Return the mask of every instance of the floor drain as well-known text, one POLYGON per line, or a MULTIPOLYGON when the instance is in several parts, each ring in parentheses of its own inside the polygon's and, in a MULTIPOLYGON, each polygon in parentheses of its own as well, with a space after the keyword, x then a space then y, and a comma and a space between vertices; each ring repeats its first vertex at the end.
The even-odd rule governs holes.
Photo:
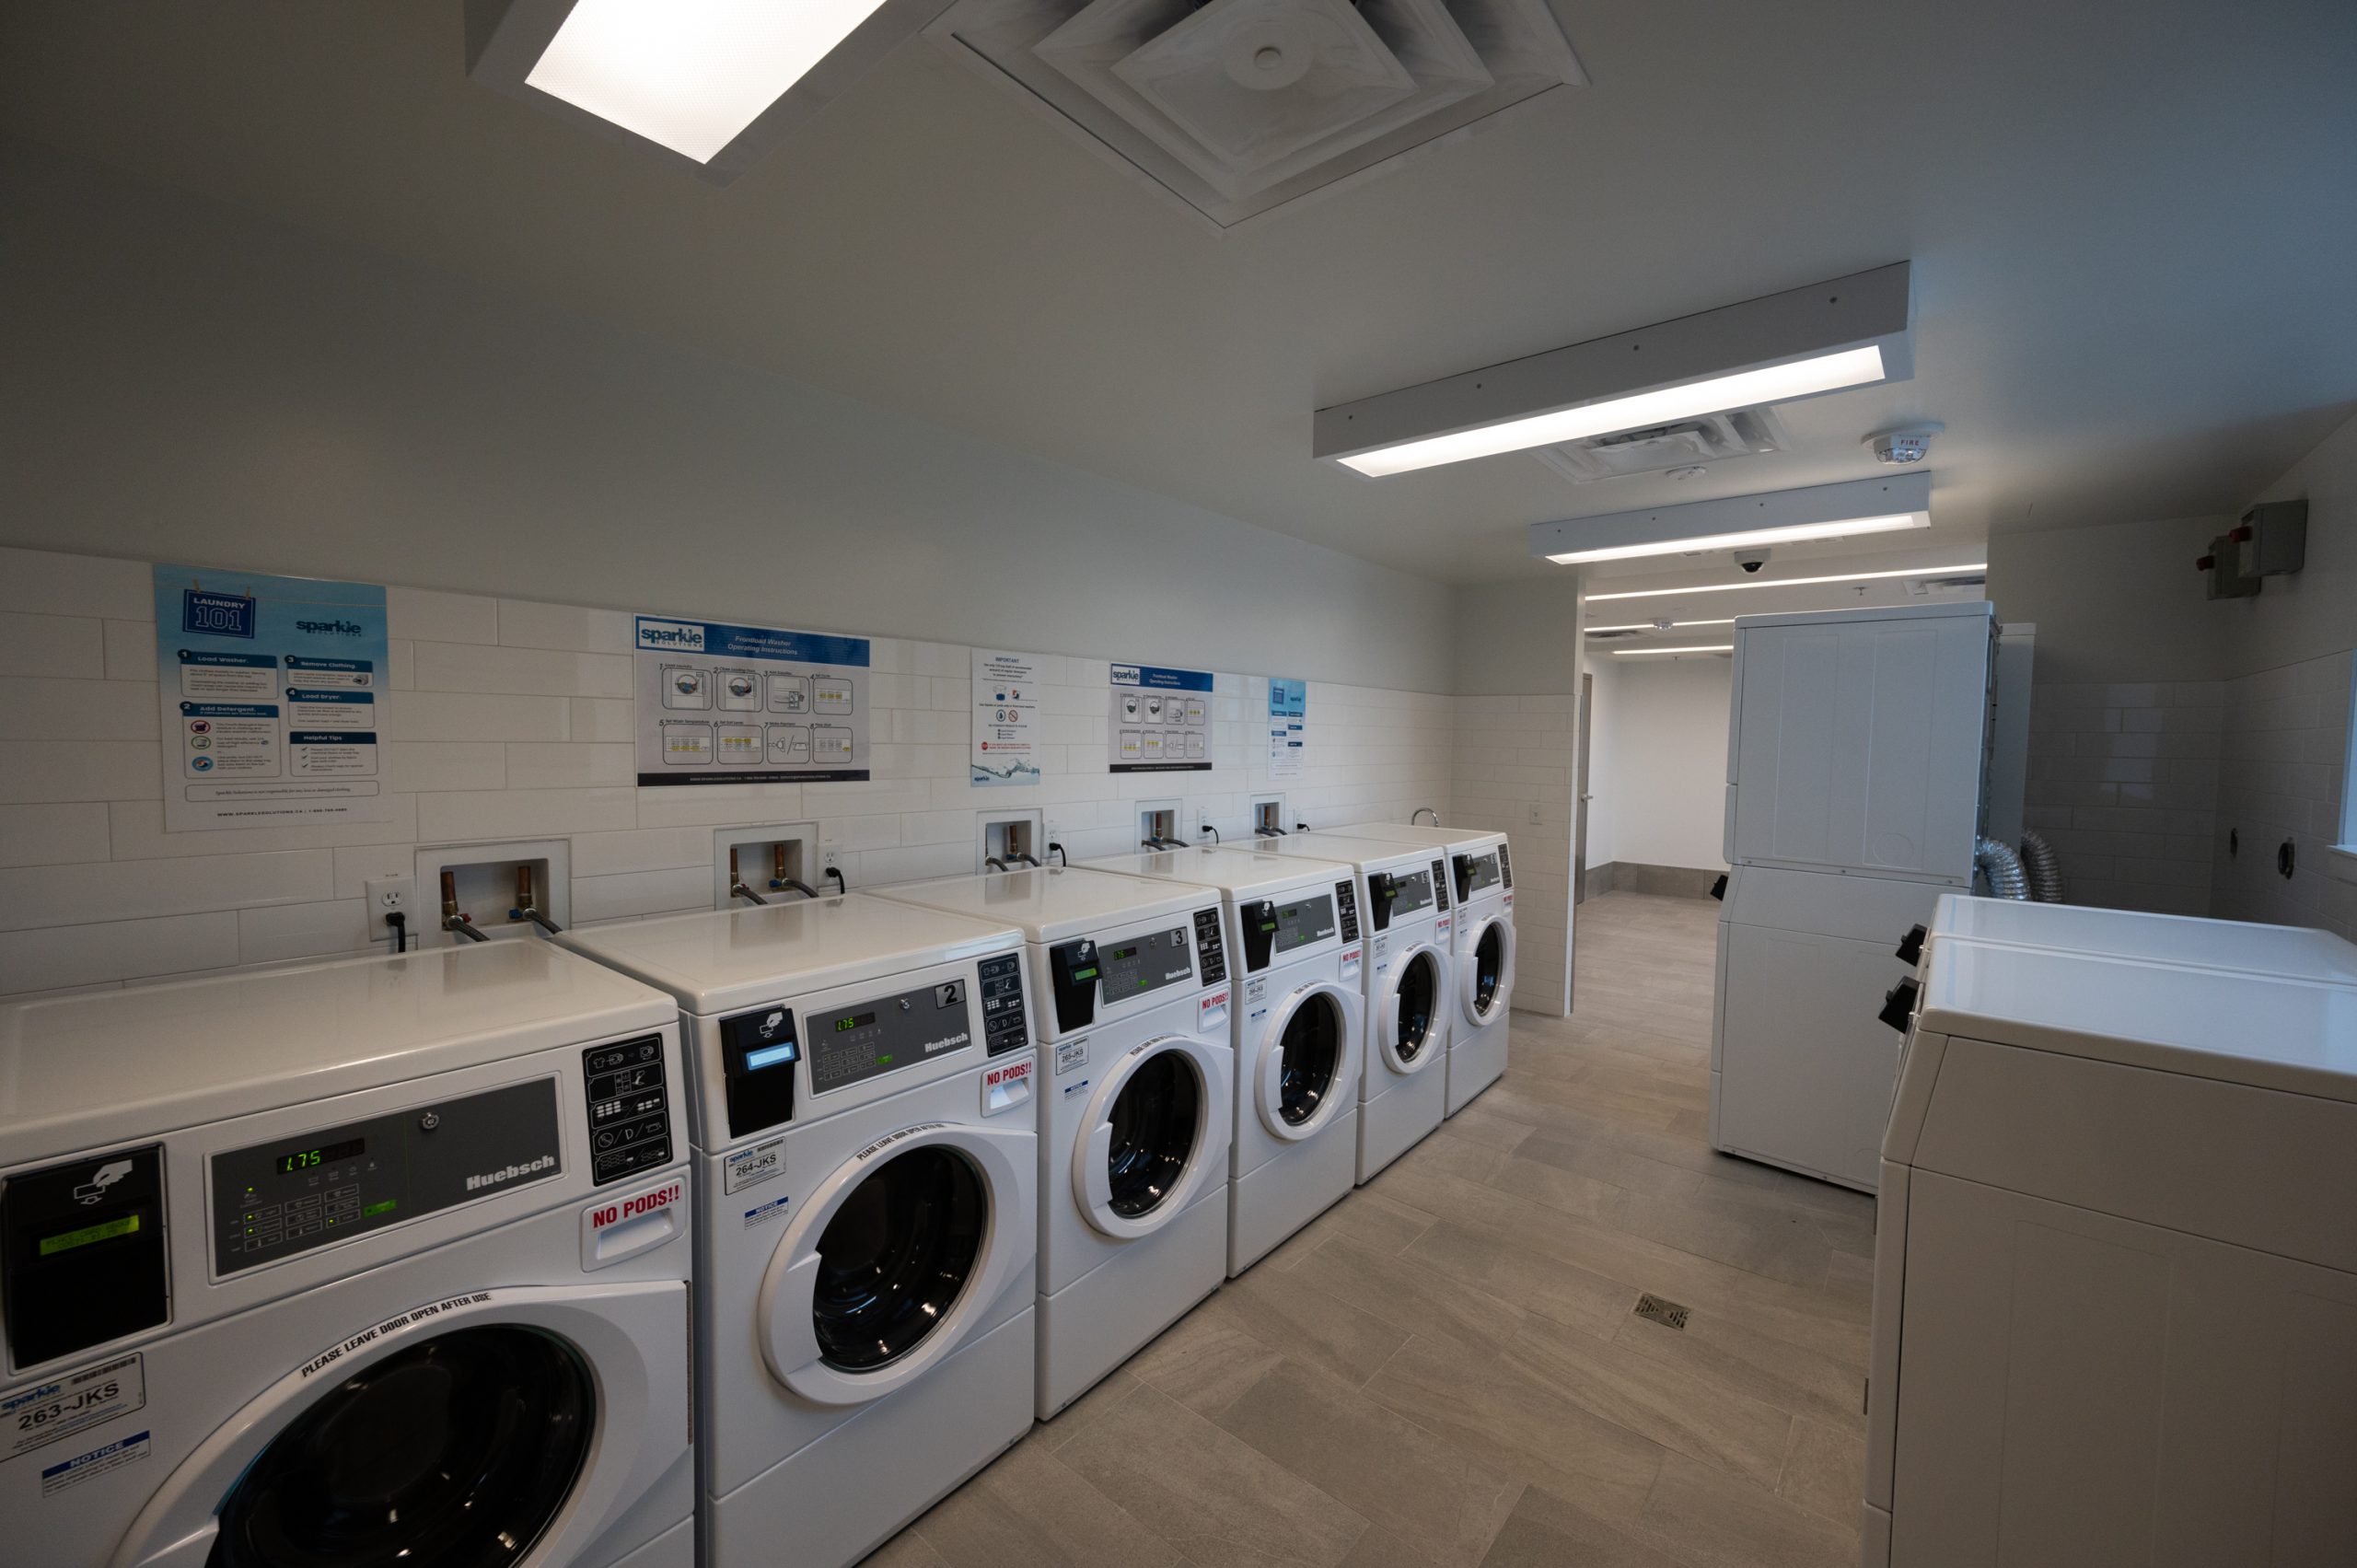
POLYGON ((1683 1330, 1687 1326, 1689 1310, 1687 1307, 1647 1294, 1642 1294, 1634 1310, 1636 1316, 1677 1330, 1683 1330))

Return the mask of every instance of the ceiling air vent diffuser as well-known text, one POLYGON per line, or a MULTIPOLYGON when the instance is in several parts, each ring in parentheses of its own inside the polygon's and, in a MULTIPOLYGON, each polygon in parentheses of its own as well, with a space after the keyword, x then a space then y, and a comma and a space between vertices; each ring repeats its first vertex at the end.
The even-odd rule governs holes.
POLYGON ((1222 228, 1396 159, 1414 148, 1553 88, 1587 79, 1543 0, 957 0, 927 30, 936 41, 1039 106, 1222 228))
POLYGON ((1765 408, 1750 408, 1680 420, 1667 424, 1605 435, 1551 447, 1534 448, 1536 457, 1578 483, 1634 474, 1656 473, 1743 456, 1785 449, 1790 443, 1773 415, 1765 408))

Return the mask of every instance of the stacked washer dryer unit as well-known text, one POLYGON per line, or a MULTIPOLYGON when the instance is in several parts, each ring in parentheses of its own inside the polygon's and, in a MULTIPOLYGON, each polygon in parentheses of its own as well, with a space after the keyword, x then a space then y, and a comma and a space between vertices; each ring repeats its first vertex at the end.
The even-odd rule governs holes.
POLYGON ((1269 840, 1258 846, 1266 852, 1346 862, 1359 872, 1368 947, 1363 987, 1368 1019, 1365 1061, 1361 1081, 1356 1180, 1363 1185, 1440 1125, 1446 1109, 1446 1059, 1454 1013, 1453 907, 1444 856, 1429 848, 1335 833, 1316 833, 1269 840))
POLYGON ((1445 856, 1456 908, 1452 938, 1455 1005, 1448 1052, 1446 1114, 1453 1116, 1503 1075, 1507 1065, 1515 954, 1513 872, 1506 834, 1472 829, 1449 830, 1387 823, 1362 823, 1319 831, 1417 844, 1439 851, 1445 856))
POLYGON ((1227 947, 1215 891, 1082 868, 1050 867, 897 887, 877 895, 1018 927, 1025 933, 1041 1057, 1037 1412, 1044 1420, 1070 1403, 1222 1283, 1225 1276, 1233 1080, 1227 947))
POLYGON ((0 1385, 0 1506, 9 1562, 88 1568, 255 1568, 346 1562, 502 1563, 519 1568, 685 1568, 694 1558, 689 1331, 690 1197, 674 1008, 658 993, 545 945, 505 943, 244 974, 0 1008, 0 1289, 6 1374, 0 1385))
POLYGON ((1036 1062, 1026 1010, 1016 930, 855 895, 567 931, 563 940, 676 998, 694 1091, 699 1225, 697 1326, 702 1548, 706 1563, 835 1568, 856 1562, 1023 1434, 1032 1422, 1038 1164, 1033 1094, 1036 1062))
POLYGON ((1357 1155, 1358 1083, 1364 1062, 1363 960, 1357 876, 1348 865, 1234 849, 1206 848, 1113 857, 1093 866, 1218 889, 1234 997, 1232 1015, 1235 1064, 1227 1273, 1236 1276, 1353 1190, 1357 1155))

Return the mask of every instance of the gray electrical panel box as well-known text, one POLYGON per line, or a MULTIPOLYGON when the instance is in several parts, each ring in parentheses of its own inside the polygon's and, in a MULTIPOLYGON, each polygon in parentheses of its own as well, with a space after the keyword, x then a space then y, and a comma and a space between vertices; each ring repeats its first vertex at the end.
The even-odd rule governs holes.
POLYGON ((2244 551, 2245 570, 2251 577, 2296 574, 2304 565, 2308 502, 2304 498, 2257 505, 2243 514, 2238 523, 2247 535, 2244 551))

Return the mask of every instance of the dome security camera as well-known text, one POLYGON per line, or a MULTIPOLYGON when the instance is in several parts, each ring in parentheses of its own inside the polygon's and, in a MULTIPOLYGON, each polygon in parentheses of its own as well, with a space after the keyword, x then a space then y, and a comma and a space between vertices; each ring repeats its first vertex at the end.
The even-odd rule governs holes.
POLYGON ((1747 575, 1756 575, 1769 561, 1771 553, 1768 549, 1752 549, 1734 552, 1733 560, 1747 575))

